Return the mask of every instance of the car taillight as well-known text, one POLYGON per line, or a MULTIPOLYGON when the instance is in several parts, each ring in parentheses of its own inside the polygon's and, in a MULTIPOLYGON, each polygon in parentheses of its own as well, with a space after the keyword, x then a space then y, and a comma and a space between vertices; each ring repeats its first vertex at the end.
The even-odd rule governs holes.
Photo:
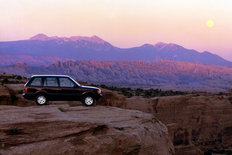
POLYGON ((24 92, 27 93, 28 92, 28 88, 24 88, 24 92))
POLYGON ((100 94, 102 92, 99 90, 97 90, 97 93, 100 94))

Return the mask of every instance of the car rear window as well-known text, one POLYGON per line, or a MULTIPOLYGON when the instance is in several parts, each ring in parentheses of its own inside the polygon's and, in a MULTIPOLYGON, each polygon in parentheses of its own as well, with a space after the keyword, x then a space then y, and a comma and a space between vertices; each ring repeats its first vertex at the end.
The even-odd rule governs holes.
POLYGON ((42 78, 36 78, 32 79, 32 80, 30 84, 30 86, 41 86, 42 84, 42 78))
POLYGON ((48 77, 44 79, 44 86, 53 87, 58 87, 58 85, 57 78, 55 77, 48 77))

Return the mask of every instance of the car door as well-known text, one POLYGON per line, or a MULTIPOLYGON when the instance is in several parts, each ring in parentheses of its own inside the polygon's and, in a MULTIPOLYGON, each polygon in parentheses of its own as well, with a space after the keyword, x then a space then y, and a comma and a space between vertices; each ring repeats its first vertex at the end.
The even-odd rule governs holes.
POLYGON ((45 77, 44 80, 44 91, 46 91, 49 97, 49 99, 54 100, 60 100, 61 89, 59 88, 58 81, 57 77, 45 77))
POLYGON ((79 100, 81 93, 78 85, 73 82, 72 80, 67 77, 59 77, 59 85, 61 89, 61 96, 63 100, 79 100))

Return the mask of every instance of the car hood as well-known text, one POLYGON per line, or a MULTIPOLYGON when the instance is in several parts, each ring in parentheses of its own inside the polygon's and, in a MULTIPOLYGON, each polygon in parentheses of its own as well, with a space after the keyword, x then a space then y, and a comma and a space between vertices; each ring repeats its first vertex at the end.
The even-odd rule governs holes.
POLYGON ((82 84, 80 87, 85 88, 89 89, 87 88, 92 89, 96 89, 101 90, 99 88, 90 86, 84 86, 82 84))

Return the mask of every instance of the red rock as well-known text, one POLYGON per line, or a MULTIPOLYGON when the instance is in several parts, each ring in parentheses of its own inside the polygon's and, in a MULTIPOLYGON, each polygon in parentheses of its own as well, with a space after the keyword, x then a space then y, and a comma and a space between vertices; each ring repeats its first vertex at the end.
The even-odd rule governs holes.
POLYGON ((0 125, 0 154, 9 155, 13 154, 18 155, 27 155, 31 154, 36 155, 47 154, 45 155, 62 154, 120 154, 142 154, 164 155, 174 154, 174 149, 172 143, 169 138, 166 126, 156 119, 153 115, 134 110, 118 109, 120 108, 102 106, 88 107, 79 106, 71 107, 67 105, 51 105, 42 107, 36 106, 26 107, 4 106, 0 106, 0 114, 1 118, 0 125))

